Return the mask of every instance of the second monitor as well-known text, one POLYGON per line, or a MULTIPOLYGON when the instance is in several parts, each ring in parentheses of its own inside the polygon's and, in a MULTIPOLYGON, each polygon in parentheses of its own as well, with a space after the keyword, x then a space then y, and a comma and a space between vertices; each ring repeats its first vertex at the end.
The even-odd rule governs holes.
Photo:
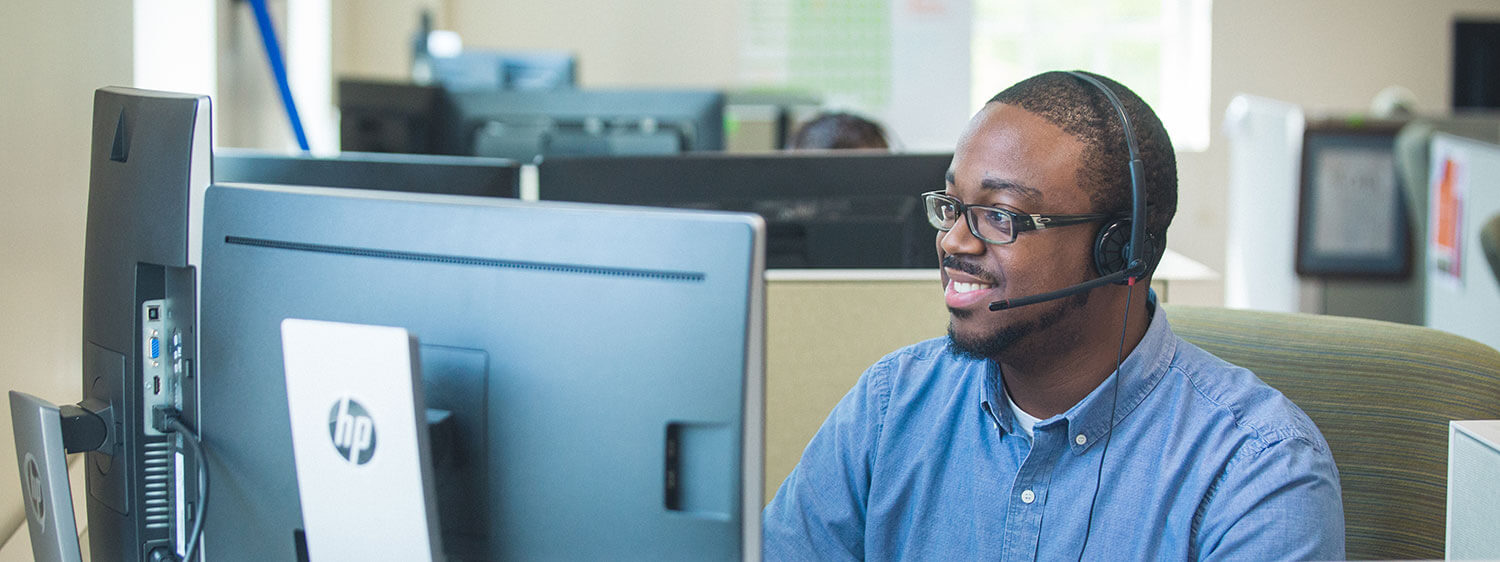
POLYGON ((437 143, 442 153, 508 158, 528 162, 538 156, 585 155, 674 154, 683 152, 723 150, 725 94, 716 91, 682 90, 580 90, 446 92, 446 114, 437 143))
POLYGON ((517 198, 519 190, 519 164, 506 159, 430 155, 346 152, 332 157, 321 157, 304 154, 288 154, 248 149, 218 148, 213 155, 213 177, 215 182, 323 186, 403 192, 517 198))
POLYGON ((539 197, 544 200, 606 203, 751 212, 762 215, 768 223, 767 266, 773 268, 936 268, 935 231, 926 220, 919 196, 922 192, 941 189, 952 154, 850 153, 710 154, 671 156, 547 158, 538 165, 539 197))

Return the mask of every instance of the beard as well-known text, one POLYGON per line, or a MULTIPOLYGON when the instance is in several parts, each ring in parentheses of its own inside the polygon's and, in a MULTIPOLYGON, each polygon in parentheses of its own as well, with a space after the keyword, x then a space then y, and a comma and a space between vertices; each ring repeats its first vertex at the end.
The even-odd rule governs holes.
MULTIPOLYGON (((1055 324, 1071 311, 1082 308, 1088 303, 1089 290, 1056 303, 1054 307, 1033 320, 1019 324, 1005 326, 989 334, 971 335, 959 335, 955 330, 951 319, 948 328, 948 336, 951 350, 959 356, 972 359, 995 359, 1000 357, 1018 341, 1048 326, 1055 324)), ((966 319, 974 314, 971 310, 950 310, 951 315, 958 319, 966 319)))

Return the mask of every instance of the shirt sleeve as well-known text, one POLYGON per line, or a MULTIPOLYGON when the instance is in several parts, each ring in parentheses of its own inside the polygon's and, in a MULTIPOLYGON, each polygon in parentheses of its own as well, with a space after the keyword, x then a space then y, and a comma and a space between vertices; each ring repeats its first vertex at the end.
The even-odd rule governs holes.
POLYGON ((798 464, 783 483, 763 513, 763 557, 767 560, 859 560, 864 558, 864 536, 866 508, 875 448, 882 426, 881 422, 889 397, 888 380, 882 363, 878 363, 863 374, 853 388, 841 399, 807 446, 798 464))
POLYGON ((1212 498, 1206 503, 1199 535, 1199 558, 1209 560, 1345 560, 1345 530, 1338 472, 1330 453, 1322 441, 1301 436, 1288 436, 1263 447, 1254 447, 1242 452, 1228 467, 1212 498))

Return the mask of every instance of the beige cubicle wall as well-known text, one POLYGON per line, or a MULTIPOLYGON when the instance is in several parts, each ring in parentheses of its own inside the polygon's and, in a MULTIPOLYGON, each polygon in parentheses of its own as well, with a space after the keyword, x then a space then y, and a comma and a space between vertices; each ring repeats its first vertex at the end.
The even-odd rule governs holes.
POLYGON ((943 291, 935 270, 842 271, 772 271, 766 273, 766 327, 765 498, 768 502, 800 458, 804 448, 835 404, 852 386, 865 369, 886 354, 907 345, 946 334, 948 314, 942 303, 943 291))

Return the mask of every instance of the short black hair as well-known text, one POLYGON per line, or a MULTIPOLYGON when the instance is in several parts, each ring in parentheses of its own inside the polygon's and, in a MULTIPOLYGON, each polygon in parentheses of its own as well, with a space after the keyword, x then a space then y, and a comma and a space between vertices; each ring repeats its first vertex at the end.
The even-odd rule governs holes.
POLYGON ((877 149, 890 148, 884 129, 879 124, 869 119, 848 112, 828 112, 819 115, 800 126, 787 144, 789 149, 855 149, 866 148, 877 149))
MULTIPOLYGON (((1006 89, 989 100, 1022 108, 1057 126, 1083 143, 1082 163, 1077 179, 1080 185, 1090 188, 1094 212, 1129 215, 1131 205, 1129 156, 1119 116, 1104 93, 1095 86, 1068 72, 1054 71, 1036 75, 1006 89)), ((1175 152, 1165 127, 1150 106, 1130 89, 1109 78, 1085 72, 1110 88, 1120 100, 1129 118, 1143 166, 1144 191, 1147 206, 1145 232, 1154 239, 1155 251, 1148 264, 1147 272, 1154 272, 1166 245, 1166 232, 1176 211, 1178 179, 1175 152)))

